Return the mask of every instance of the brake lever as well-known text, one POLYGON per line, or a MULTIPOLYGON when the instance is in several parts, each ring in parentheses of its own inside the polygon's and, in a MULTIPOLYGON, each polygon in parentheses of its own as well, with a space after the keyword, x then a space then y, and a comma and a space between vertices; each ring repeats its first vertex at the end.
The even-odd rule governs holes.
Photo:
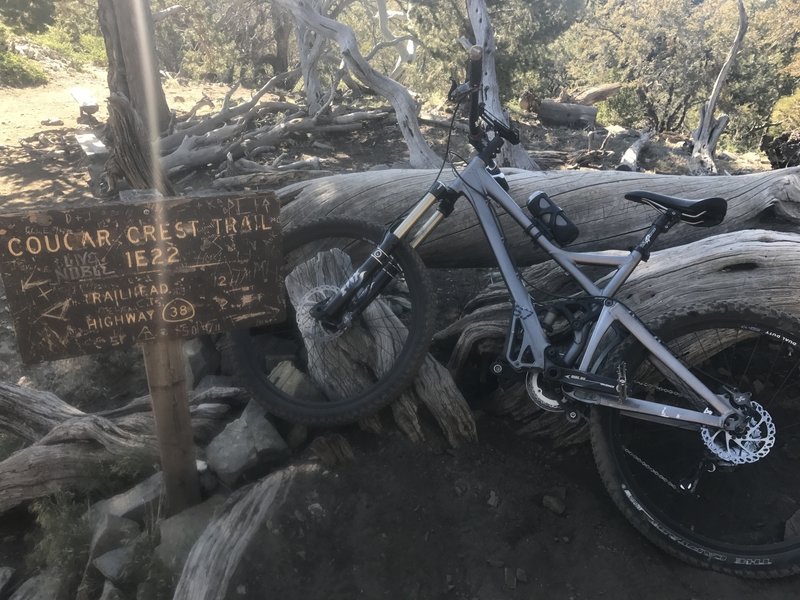
POLYGON ((449 101, 456 103, 461 103, 467 100, 470 94, 474 91, 468 82, 459 85, 456 80, 451 78, 451 86, 447 96, 449 101))
POLYGON ((481 105, 481 118, 501 137, 513 145, 520 143, 519 130, 510 126, 507 126, 492 115, 486 112, 483 105, 481 105))

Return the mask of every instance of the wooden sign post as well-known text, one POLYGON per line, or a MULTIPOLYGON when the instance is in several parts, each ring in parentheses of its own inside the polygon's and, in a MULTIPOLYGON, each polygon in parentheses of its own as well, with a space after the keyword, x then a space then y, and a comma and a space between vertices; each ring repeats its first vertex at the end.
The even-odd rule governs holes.
POLYGON ((197 501, 196 473, 180 338, 217 333, 239 327, 252 327, 283 320, 285 311, 280 273, 281 243, 278 202, 271 193, 162 198, 153 192, 128 192, 118 202, 71 208, 40 209, 0 216, 0 267, 23 361, 36 362, 106 351, 135 344, 143 346, 170 513, 197 501))

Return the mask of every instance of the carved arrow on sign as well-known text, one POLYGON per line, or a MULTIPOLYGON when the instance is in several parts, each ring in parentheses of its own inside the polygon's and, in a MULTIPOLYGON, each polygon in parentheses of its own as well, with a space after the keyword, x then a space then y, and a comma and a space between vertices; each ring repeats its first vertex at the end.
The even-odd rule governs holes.
POLYGON ((35 270, 27 279, 26 281, 22 282, 21 287, 22 285, 22 291, 24 292, 38 286, 50 283, 50 280, 31 281, 34 277, 36 275, 35 270))

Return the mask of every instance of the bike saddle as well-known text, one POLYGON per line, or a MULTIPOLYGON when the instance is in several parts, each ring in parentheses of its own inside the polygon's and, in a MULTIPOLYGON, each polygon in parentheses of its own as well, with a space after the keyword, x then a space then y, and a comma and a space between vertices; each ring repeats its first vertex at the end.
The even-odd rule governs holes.
POLYGON ((624 198, 640 203, 647 204, 661 211, 671 209, 678 212, 682 221, 692 226, 701 227, 710 227, 718 225, 723 222, 727 209, 727 201, 719 197, 714 197, 698 200, 678 198, 647 191, 634 191, 626 194, 624 198))

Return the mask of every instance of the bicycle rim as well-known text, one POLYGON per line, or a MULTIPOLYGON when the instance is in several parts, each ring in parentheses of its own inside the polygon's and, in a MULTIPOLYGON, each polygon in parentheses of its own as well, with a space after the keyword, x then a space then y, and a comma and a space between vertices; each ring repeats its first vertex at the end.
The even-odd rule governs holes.
POLYGON ((422 264, 410 248, 399 244, 392 258, 397 274, 377 298, 342 331, 328 329, 308 314, 312 307, 334 294, 374 250, 383 237, 383 229, 369 224, 349 219, 326 219, 307 225, 287 234, 284 243, 283 274, 286 284, 289 315, 284 323, 240 332, 234 335, 234 350, 239 372, 244 375, 246 384, 269 411, 291 421, 309 424, 332 425, 351 422, 378 409, 396 397, 411 380, 424 355, 430 337, 431 319, 429 284, 422 264))
MULTIPOLYGON (((718 308, 714 310, 695 311, 679 316, 656 331, 672 352, 715 393, 724 393, 726 386, 750 393, 773 424, 731 440, 715 431, 697 432, 633 418, 616 411, 599 411, 592 434, 599 469, 612 496, 635 525, 660 546, 690 562, 743 575, 778 576, 800 571, 800 469, 800 389, 797 384, 800 367, 800 327, 789 317, 718 308)), ((647 359, 627 373, 637 395, 656 401, 696 408, 692 402, 676 400, 683 392, 659 376, 647 359)))

